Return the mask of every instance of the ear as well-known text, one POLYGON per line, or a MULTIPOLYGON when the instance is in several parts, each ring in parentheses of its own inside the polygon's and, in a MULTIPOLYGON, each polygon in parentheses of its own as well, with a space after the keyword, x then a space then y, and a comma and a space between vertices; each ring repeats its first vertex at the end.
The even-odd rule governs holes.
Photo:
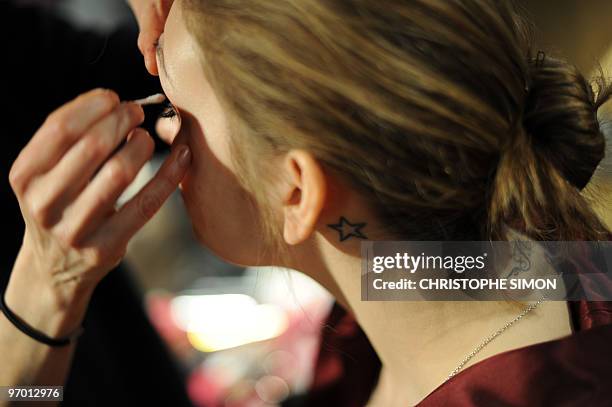
POLYGON ((283 163, 287 176, 288 183, 283 194, 283 208, 284 224, 283 237, 288 244, 295 245, 307 239, 313 232, 320 214, 324 205, 327 185, 325 175, 322 168, 316 159, 307 151, 295 149, 287 152, 283 163))

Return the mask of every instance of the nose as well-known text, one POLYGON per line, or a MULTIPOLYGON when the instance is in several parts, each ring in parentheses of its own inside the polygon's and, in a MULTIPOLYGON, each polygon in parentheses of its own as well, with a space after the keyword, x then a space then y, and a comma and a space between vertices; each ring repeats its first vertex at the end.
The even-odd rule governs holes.
POLYGON ((179 120, 175 120, 166 118, 160 118, 156 123, 156 131, 159 136, 166 144, 171 145, 178 134, 180 127, 179 120))

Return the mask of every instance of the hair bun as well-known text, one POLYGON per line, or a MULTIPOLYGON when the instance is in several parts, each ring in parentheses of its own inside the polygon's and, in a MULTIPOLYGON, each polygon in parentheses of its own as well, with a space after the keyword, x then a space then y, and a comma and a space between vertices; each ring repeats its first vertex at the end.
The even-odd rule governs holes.
POLYGON ((576 67, 560 59, 555 59, 538 52, 537 58, 531 60, 527 87, 528 91, 524 112, 523 125, 531 139, 535 149, 548 158, 567 180, 579 189, 583 189, 589 181, 598 165, 605 155, 605 140, 597 118, 597 110, 610 96, 612 88, 606 86, 605 80, 601 72, 594 82, 597 86, 596 92, 576 67))

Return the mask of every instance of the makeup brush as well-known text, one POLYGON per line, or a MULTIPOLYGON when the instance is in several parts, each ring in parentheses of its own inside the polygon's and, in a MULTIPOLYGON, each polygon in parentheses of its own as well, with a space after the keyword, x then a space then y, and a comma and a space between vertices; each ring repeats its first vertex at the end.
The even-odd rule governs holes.
MULTIPOLYGON (((166 96, 161 93, 157 93, 144 98, 139 99, 130 101, 133 103, 143 106, 153 105, 162 103, 166 100, 166 96)), ((131 134, 127 136, 126 140, 123 140, 121 144, 116 148, 113 154, 123 147, 127 141, 129 141, 131 134)))
POLYGON ((131 102, 138 104, 142 106, 148 105, 159 104, 165 101, 167 97, 163 94, 159 93, 140 99, 134 100, 131 102))

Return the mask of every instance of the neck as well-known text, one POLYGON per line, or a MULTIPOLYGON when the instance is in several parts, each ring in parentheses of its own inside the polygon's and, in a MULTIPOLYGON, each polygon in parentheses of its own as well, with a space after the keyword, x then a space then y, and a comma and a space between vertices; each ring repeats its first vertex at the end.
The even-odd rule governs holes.
MULTIPOLYGON (((314 277, 329 290, 346 309, 353 313, 382 361, 383 367, 378 387, 371 399, 371 404, 388 406, 416 404, 443 383, 451 371, 487 337, 518 315, 529 304, 521 304, 502 302, 454 302, 400 301, 378 302, 361 300, 361 272, 360 239, 351 239, 337 244, 320 235, 314 249, 300 264, 299 269, 314 277)), ((486 358, 505 351, 563 337, 571 333, 568 310, 565 302, 544 302, 478 352, 463 368, 463 370, 486 358)))

